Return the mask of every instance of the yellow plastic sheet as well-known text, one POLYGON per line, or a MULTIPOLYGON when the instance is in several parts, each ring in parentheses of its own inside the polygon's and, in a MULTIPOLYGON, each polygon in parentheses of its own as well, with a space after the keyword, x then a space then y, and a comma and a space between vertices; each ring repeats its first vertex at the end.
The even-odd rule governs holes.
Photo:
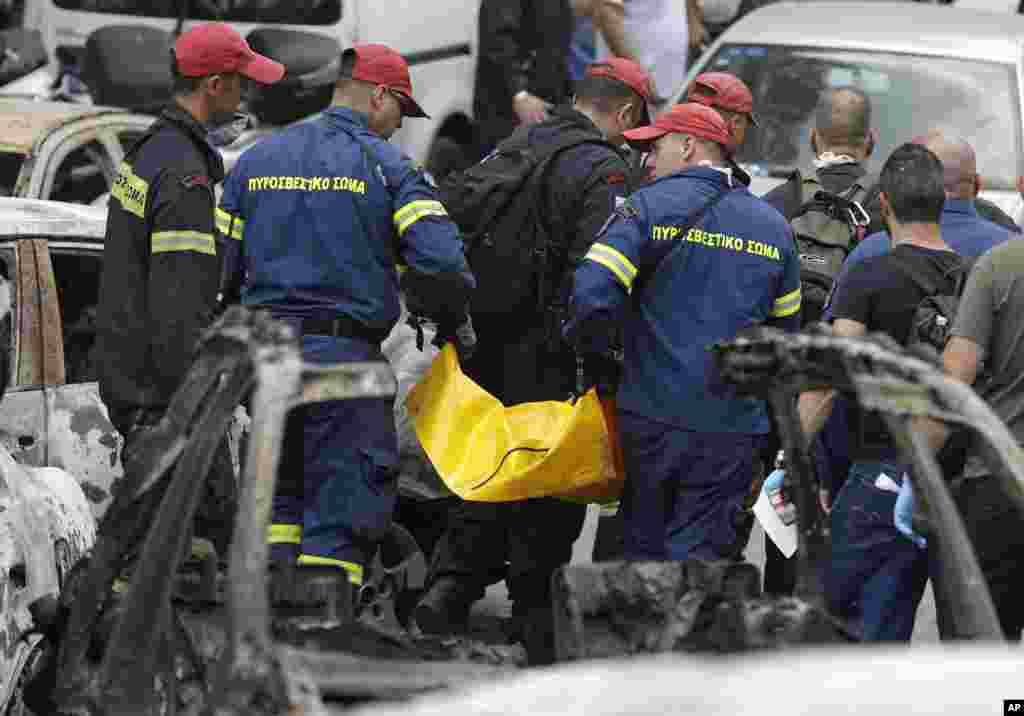
POLYGON ((452 345, 445 347, 407 399, 407 407, 422 445, 445 484, 465 501, 503 502, 538 497, 557 497, 579 501, 604 503, 617 500, 623 485, 621 456, 614 438, 614 405, 600 401, 593 389, 575 403, 548 401, 506 407, 462 372, 452 345))

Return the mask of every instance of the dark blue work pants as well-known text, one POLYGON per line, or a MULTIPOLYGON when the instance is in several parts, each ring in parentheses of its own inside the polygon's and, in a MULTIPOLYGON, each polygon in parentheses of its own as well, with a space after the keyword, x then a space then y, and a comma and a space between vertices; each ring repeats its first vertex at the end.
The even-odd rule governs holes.
MULTIPOLYGON (((391 398, 360 398, 304 406, 292 411, 287 420, 284 448, 273 507, 273 517, 269 537, 272 561, 297 561, 301 565, 335 566, 347 570, 351 582, 361 585, 363 569, 379 541, 390 528, 396 501, 396 470, 398 451, 391 398)), ((304 360, 315 363, 384 360, 379 347, 359 340, 324 336, 304 336, 303 341, 304 360)))
POLYGON ((738 557, 745 545, 746 533, 737 530, 744 499, 752 486, 759 447, 765 436, 731 433, 702 433, 680 429, 626 412, 619 412, 619 423, 626 473, 626 481, 621 503, 624 522, 624 557, 630 561, 695 559, 716 560, 738 557))
POLYGON ((864 641, 908 642, 912 635, 916 613, 927 581, 929 565, 926 550, 918 547, 894 526, 894 510, 897 493, 877 487, 875 482, 882 473, 901 484, 903 468, 891 464, 875 462, 855 462, 845 483, 834 500, 831 516, 832 554, 825 581, 829 610, 855 627, 860 624, 864 641))

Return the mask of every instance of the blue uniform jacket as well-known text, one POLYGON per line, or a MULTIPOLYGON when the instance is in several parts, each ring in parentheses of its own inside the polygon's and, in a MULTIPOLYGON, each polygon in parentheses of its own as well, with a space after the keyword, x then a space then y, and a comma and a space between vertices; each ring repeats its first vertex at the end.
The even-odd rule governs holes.
POLYGON ((344 314, 384 338, 400 316, 397 262, 401 259, 413 273, 436 280, 438 312, 465 300, 474 284, 456 229, 423 173, 394 147, 369 130, 366 115, 341 107, 330 107, 321 117, 286 128, 245 152, 227 178, 217 218, 218 228, 226 243, 226 286, 241 282, 241 303, 265 308, 280 316, 330 318, 344 314))
POLYGON ((766 406, 760 401, 731 396, 714 386, 709 346, 755 324, 775 321, 787 328, 799 328, 800 290, 799 258, 787 221, 773 208, 741 186, 730 187, 730 179, 720 170, 698 167, 658 179, 635 193, 615 212, 576 272, 571 319, 566 328, 567 337, 583 351, 604 352, 614 318, 623 308, 624 368, 618 396, 618 408, 690 431, 765 434, 769 428, 766 406), (732 190, 688 232, 680 230, 690 216, 718 192, 732 190), (652 261, 678 246, 651 274, 652 261))

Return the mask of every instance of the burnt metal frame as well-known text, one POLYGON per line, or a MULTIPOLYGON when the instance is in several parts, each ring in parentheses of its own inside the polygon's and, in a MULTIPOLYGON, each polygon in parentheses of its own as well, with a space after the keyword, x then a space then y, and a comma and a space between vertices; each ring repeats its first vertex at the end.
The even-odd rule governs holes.
POLYGON ((287 413, 298 404, 369 397, 392 398, 397 385, 387 363, 303 364, 298 343, 288 327, 262 314, 237 307, 228 310, 201 340, 196 361, 159 424, 140 437, 125 457, 126 479, 100 526, 100 534, 88 568, 70 604, 70 615, 62 636, 55 699, 63 713, 123 715, 155 712, 154 678, 161 673, 170 714, 174 714, 174 643, 185 637, 170 604, 174 578, 188 546, 190 526, 215 454, 237 406, 254 387, 251 407, 253 421, 231 555, 229 599, 230 634, 219 689, 211 689, 205 678, 207 709, 219 713, 283 713, 298 705, 309 715, 322 712, 317 689, 296 664, 282 665, 291 652, 275 648, 270 637, 266 574, 268 558, 266 535, 287 413), (136 555, 132 577, 98 671, 87 667, 86 656, 114 581, 127 558, 136 555))
POLYGON ((1002 633, 988 588, 960 516, 945 483, 934 454, 924 435, 913 427, 914 419, 926 417, 973 431, 983 439, 982 457, 1009 497, 1024 512, 1024 452, 997 414, 968 386, 943 374, 936 366, 906 352, 885 335, 873 335, 863 339, 838 338, 821 329, 792 334, 770 328, 758 328, 715 346, 715 362, 723 378, 744 392, 768 399, 776 413, 793 483, 798 514, 798 595, 824 608, 821 574, 828 555, 828 536, 816 493, 816 482, 795 404, 799 392, 830 387, 855 395, 861 406, 880 412, 901 449, 914 466, 913 482, 920 509, 928 516, 930 548, 936 550, 942 578, 935 582, 937 602, 947 610, 955 634, 962 639, 1002 640, 1002 633))

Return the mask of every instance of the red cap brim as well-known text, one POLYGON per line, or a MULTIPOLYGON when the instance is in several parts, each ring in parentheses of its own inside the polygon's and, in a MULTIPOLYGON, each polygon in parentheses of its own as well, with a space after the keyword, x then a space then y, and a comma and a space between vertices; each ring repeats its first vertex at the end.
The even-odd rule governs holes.
POLYGON ((623 133, 625 138, 630 144, 636 145, 641 148, 647 147, 654 141, 668 133, 669 130, 652 125, 629 130, 623 133))
POLYGON ((239 68, 238 72, 244 76, 254 81, 264 84, 273 84, 279 81, 284 77, 285 71, 284 65, 259 54, 254 52, 247 62, 239 68))
POLYGON ((404 116, 416 118, 430 118, 410 95, 403 91, 392 88, 392 91, 400 98, 399 100, 402 110, 404 116))

